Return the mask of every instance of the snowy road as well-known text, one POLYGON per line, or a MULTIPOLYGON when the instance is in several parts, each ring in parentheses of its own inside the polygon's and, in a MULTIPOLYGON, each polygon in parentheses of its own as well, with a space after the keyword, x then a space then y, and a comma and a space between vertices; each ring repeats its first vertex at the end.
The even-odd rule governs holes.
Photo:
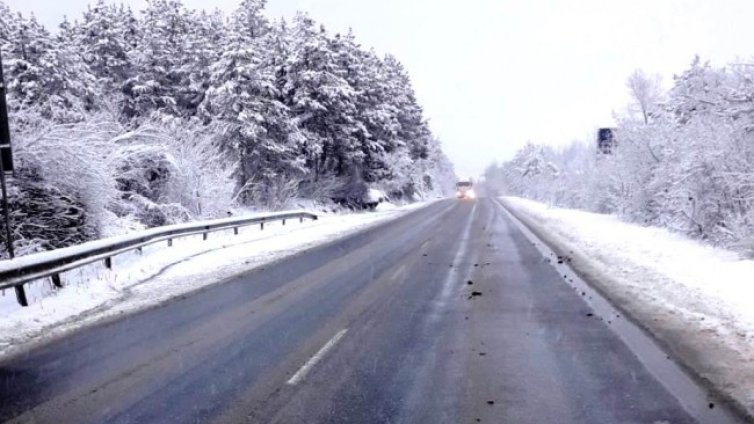
POLYGON ((51 423, 182 423, 186 422, 371 423, 401 422, 440 423, 687 423, 699 421, 654 377, 604 321, 597 319, 579 294, 571 288, 495 202, 484 198, 474 203, 450 201, 437 202, 379 226, 293 256, 272 267, 251 271, 228 282, 120 320, 88 329, 0 365, 0 421, 51 423))

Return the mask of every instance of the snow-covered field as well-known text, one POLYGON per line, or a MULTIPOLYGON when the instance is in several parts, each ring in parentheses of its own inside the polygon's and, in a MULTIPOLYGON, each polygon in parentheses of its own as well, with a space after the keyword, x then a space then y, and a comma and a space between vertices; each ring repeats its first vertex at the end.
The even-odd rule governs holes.
POLYGON ((689 367, 720 390, 732 396, 750 412, 754 411, 754 260, 743 259, 736 253, 712 247, 660 228, 647 227, 623 222, 615 217, 574 210, 549 207, 541 203, 507 196, 503 203, 542 239, 562 254, 572 256, 571 267, 653 335, 689 367))
POLYGON ((203 241, 201 235, 177 239, 170 249, 163 243, 145 247, 142 254, 128 252, 113 258, 113 270, 108 270, 99 262, 62 274, 65 287, 60 290, 54 290, 48 280, 26 285, 30 303, 28 308, 18 307, 13 290, 5 290, 0 297, 0 357, 21 350, 46 339, 103 319, 135 311, 221 281, 232 276, 317 245, 395 218, 425 205, 425 202, 399 207, 383 204, 379 211, 338 215, 320 215, 320 220, 301 223, 294 219, 284 226, 279 222, 266 223, 263 231, 257 226, 242 228, 239 236, 234 236, 232 230, 210 234, 209 240, 203 241))

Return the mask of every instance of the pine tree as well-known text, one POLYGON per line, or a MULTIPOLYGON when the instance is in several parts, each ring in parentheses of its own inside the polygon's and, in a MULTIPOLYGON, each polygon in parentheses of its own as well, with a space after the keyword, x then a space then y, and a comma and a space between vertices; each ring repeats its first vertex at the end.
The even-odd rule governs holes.
POLYGON ((268 202, 274 196, 275 186, 279 178, 303 173, 302 164, 297 161, 295 129, 290 118, 288 108, 278 100, 280 96, 276 83, 276 69, 271 56, 263 54, 261 47, 269 44, 270 33, 261 29, 268 26, 261 14, 262 10, 256 7, 258 2, 248 1, 243 3, 232 19, 221 57, 212 68, 208 94, 203 108, 204 114, 224 122, 223 146, 238 163, 236 173, 241 193, 241 200, 248 203, 255 201, 268 202))
POLYGON ((98 0, 94 7, 90 7, 84 13, 82 20, 72 28, 72 36, 79 47, 84 61, 103 88, 109 92, 119 91, 124 81, 133 73, 133 67, 128 54, 133 48, 132 42, 134 29, 133 24, 135 20, 130 10, 124 10, 122 5, 119 7, 106 4, 104 0, 98 0))
POLYGON ((129 119, 149 116, 153 112, 176 116, 182 115, 178 99, 181 85, 188 81, 187 70, 183 65, 189 60, 186 43, 186 37, 189 32, 190 20, 189 13, 179 0, 150 0, 141 20, 138 35, 138 48, 131 51, 131 60, 134 65, 134 73, 125 83, 123 89, 125 95, 124 114, 129 119))
POLYGON ((59 122, 68 122, 82 119, 85 113, 95 107, 96 88, 89 70, 83 62, 69 38, 70 32, 63 28, 59 37, 53 37, 33 16, 27 20, 19 14, 15 19, 16 25, 8 25, 9 34, 5 46, 8 54, 4 59, 7 69, 7 80, 9 104, 12 111, 31 110, 48 119, 59 122))
POLYGON ((285 100, 299 126, 303 130, 307 140, 304 149, 308 167, 313 170, 315 177, 330 174, 341 176, 349 175, 353 170, 350 165, 360 162, 359 142, 355 135, 357 131, 355 99, 355 91, 344 78, 345 71, 338 66, 324 27, 317 29, 313 20, 306 15, 298 14, 294 22, 294 52, 286 70, 287 82, 284 88, 285 100))
POLYGON ((222 13, 217 10, 211 14, 204 12, 193 12, 188 18, 189 23, 184 43, 185 56, 177 73, 180 75, 181 81, 176 87, 176 107, 181 117, 193 117, 198 115, 200 107, 205 98, 210 82, 211 68, 221 57, 224 42, 227 36, 227 31, 222 13))

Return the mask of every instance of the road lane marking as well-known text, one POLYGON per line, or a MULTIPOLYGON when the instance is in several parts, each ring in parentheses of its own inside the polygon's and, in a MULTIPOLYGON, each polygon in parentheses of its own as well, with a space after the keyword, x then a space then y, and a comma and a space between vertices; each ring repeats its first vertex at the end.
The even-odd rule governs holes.
POLYGON ((462 230, 461 240, 450 267, 443 282, 439 293, 435 299, 429 318, 429 323, 435 323, 440 317, 442 312, 446 307, 454 288, 457 288, 462 279, 461 277, 467 275, 469 271, 468 266, 462 267, 463 259, 467 254, 473 222, 477 207, 477 203, 475 202, 462 230))
POLYGON ((452 268, 450 268, 443 285, 440 297, 441 304, 444 305, 447 299, 450 295, 454 284, 459 282, 458 275, 458 271, 461 267, 462 261, 467 252, 473 222, 477 206, 477 203, 475 202, 465 224, 461 241, 452 262, 452 268))
POLYGON ((407 265, 406 267, 405 263, 404 265, 402 265, 391 275, 390 279, 392 280, 396 280, 403 277, 405 273, 407 265))
POLYGON ((313 356, 287 381, 287 385, 296 385, 302 381, 313 367, 333 348, 346 333, 349 329, 343 329, 336 334, 313 356))

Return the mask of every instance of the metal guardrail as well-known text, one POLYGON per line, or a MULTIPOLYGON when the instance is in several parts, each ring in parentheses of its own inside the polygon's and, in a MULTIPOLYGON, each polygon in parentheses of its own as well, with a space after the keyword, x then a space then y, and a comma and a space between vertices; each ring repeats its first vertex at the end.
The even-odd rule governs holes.
POLYGON ((232 229, 237 236, 240 227, 259 225, 263 231, 265 222, 282 221, 283 226, 289 220, 298 219, 301 223, 305 219, 317 220, 319 216, 308 212, 288 212, 248 218, 231 218, 159 227, 128 235, 89 242, 80 245, 19 257, 15 259, 0 262, 0 290, 14 288, 18 302, 22 306, 29 306, 23 284, 36 280, 49 277, 56 288, 63 288, 60 273, 102 260, 107 268, 112 268, 112 257, 133 250, 140 250, 145 246, 167 240, 167 246, 171 246, 174 239, 201 234, 206 241, 209 233, 232 229))

